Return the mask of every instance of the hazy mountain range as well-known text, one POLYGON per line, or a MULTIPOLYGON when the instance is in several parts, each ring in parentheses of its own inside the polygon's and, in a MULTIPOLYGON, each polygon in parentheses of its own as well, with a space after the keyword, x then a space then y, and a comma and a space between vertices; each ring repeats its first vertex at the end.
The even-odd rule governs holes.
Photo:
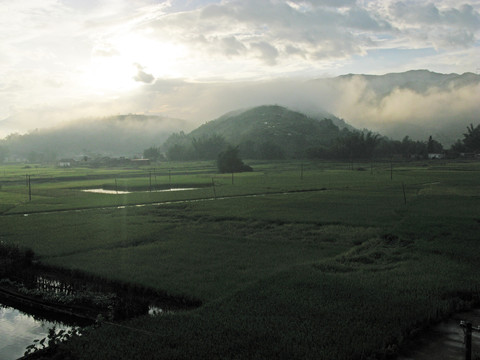
MULTIPOLYGON (((468 125, 480 123, 480 75, 469 73, 461 74, 441 74, 423 70, 416 70, 402 73, 379 75, 345 75, 333 78, 309 80, 275 80, 258 83, 227 84, 217 85, 211 95, 216 101, 206 101, 209 87, 203 83, 202 88, 203 98, 185 95, 183 99, 185 106, 197 107, 200 115, 206 105, 221 110, 230 105, 228 113, 195 129, 195 124, 190 121, 176 119, 164 116, 127 115, 66 121, 60 126, 35 130, 23 135, 11 135, 0 142, 0 146, 7 147, 11 157, 24 158, 33 153, 46 154, 50 157, 64 157, 99 154, 113 156, 130 156, 141 153, 150 146, 160 146, 174 132, 193 130, 191 135, 199 137, 222 119, 243 116, 245 132, 252 121, 262 121, 256 112, 251 113, 252 119, 248 120, 248 111, 262 105, 274 104, 284 106, 301 114, 289 117, 288 121, 301 121, 306 117, 319 120, 327 118, 340 128, 345 127, 365 128, 398 140, 407 135, 416 140, 425 140, 431 135, 447 147, 461 137, 468 125)), ((0 130, 14 128, 15 117, 0 121, 0 130)), ((177 92, 182 95, 182 86, 177 84, 177 92)), ((216 131, 222 134, 221 125, 216 131)), ((241 135, 241 129, 237 129, 237 135, 241 135)))
POLYGON ((408 134, 412 138, 420 140, 432 135, 446 145, 450 145, 463 134, 470 123, 478 123, 480 119, 480 75, 472 73, 456 74, 444 74, 436 73, 425 70, 413 70, 402 73, 395 73, 378 76, 374 75, 355 75, 351 74, 329 79, 321 79, 312 81, 314 89, 323 96, 323 104, 331 112, 358 128, 365 127, 390 137, 399 139, 408 134))
POLYGON ((13 134, 0 141, 0 146, 8 148, 9 158, 18 159, 28 159, 40 161, 83 156, 95 157, 100 156, 121 156, 130 157, 143 154, 143 150, 153 145, 161 143, 166 140, 169 135, 185 122, 181 120, 157 116, 135 115, 130 114, 97 119, 92 119, 73 121, 57 127, 44 129, 38 129, 23 135, 13 134))

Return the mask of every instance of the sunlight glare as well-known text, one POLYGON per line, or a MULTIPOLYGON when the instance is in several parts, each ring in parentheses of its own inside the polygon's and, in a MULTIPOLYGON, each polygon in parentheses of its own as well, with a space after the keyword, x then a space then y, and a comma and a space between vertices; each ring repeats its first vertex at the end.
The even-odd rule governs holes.
POLYGON ((186 49, 182 46, 167 42, 160 42, 138 34, 129 34, 125 36, 120 36, 110 39, 107 46, 103 45, 99 45, 92 56, 88 67, 85 72, 85 81, 87 86, 93 90, 98 92, 113 91, 129 91, 146 84, 140 81, 136 81, 135 77, 139 70, 146 72, 154 77, 171 78, 181 76, 181 59, 185 57, 186 53, 186 49), (109 49, 111 53, 106 53, 105 48, 109 49))

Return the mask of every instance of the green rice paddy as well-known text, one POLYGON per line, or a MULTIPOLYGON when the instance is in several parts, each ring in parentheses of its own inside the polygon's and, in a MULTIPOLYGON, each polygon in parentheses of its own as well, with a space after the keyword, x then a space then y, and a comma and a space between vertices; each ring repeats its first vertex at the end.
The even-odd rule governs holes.
POLYGON ((392 357, 418 330, 458 310, 474 306, 479 300, 480 272, 478 266, 480 219, 480 163, 441 162, 365 164, 288 162, 253 162, 254 173, 219 175, 212 163, 175 163, 140 169, 64 169, 9 166, 0 167, 0 241, 31 248, 41 262, 65 268, 77 269, 103 277, 138 284, 202 302, 202 306, 194 310, 133 319, 118 326, 106 324, 65 344, 63 350, 75 359, 361 359, 392 357), (82 192, 87 188, 130 189, 130 194, 99 194, 82 192), (194 187, 188 191, 154 192, 155 190, 194 187), (28 170, 30 174, 31 201, 25 176, 28 170))

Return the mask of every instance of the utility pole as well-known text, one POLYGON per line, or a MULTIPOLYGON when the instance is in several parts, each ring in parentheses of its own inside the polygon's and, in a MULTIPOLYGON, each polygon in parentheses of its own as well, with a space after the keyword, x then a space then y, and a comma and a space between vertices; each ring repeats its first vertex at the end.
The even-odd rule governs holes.
POLYGON ((29 201, 31 201, 31 177, 32 176, 28 175, 28 181, 29 197, 29 201))
POLYGON ((212 185, 214 196, 215 201, 216 199, 216 192, 214 179, 212 176, 212 185))
POLYGON ((472 331, 480 332, 480 326, 474 327, 472 327, 472 323, 468 321, 461 321, 460 324, 461 327, 464 328, 464 333, 465 355, 465 360, 470 360, 472 359, 471 355, 472 351, 472 331))

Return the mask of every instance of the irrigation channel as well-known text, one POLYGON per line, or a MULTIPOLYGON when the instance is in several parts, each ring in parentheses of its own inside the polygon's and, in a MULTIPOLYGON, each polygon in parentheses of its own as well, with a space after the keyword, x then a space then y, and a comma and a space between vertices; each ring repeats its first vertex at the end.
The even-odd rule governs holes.
MULTIPOLYGON (((83 212, 95 210, 116 209, 120 209, 150 206, 161 206, 173 204, 192 203, 219 200, 225 200, 239 198, 251 198, 268 196, 273 195, 287 195, 299 193, 327 191, 326 187, 317 189, 299 190, 253 194, 207 197, 203 198, 180 200, 174 200, 158 202, 139 203, 123 205, 118 205, 76 208, 61 209, 43 210, 38 210, 26 212, 12 212, 0 214, 0 216, 17 216, 19 215, 26 216, 38 214, 50 214, 76 212, 83 212)), ((122 194, 115 191, 104 190, 102 188, 102 193, 110 194, 113 196, 122 194)), ((179 191, 174 189, 164 190, 162 191, 179 191)), ((95 193, 99 193, 99 191, 95 191, 95 193)), ((189 189, 181 189, 184 190, 191 190, 189 189)))

